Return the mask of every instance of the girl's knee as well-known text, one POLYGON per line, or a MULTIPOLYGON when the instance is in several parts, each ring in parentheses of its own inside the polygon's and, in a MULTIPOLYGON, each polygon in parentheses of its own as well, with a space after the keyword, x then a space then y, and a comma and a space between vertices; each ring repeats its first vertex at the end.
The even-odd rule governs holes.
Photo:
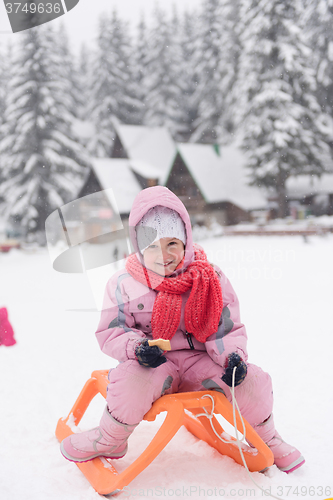
POLYGON ((117 419, 128 424, 139 422, 151 407, 154 401, 164 393, 170 389, 173 379, 166 369, 159 369, 163 366, 164 368, 167 363, 154 369, 140 366, 136 360, 130 360, 130 361, 122 363, 109 372, 109 384, 107 390, 107 403, 111 414, 117 419))
POLYGON ((156 369, 152 369, 139 365, 136 360, 129 360, 119 365, 114 369, 109 372, 109 378, 108 393, 112 393, 136 400, 142 397, 142 394, 152 391, 155 386, 159 384, 159 378, 152 373, 156 369))
POLYGON ((273 407, 273 394, 271 376, 255 365, 249 364, 248 367, 248 372, 244 382, 239 385, 235 390, 235 396, 241 412, 248 422, 252 425, 261 423, 264 420, 271 414, 273 407))

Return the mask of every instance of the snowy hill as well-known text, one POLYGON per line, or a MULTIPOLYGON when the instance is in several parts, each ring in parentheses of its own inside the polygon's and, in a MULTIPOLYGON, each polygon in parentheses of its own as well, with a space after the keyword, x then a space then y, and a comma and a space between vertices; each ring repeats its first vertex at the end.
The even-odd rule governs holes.
MULTIPOLYGON (((332 236, 310 238, 306 244, 301 237, 221 237, 200 242, 208 253, 210 260, 220 265, 230 279, 240 299, 242 319, 246 325, 249 338, 249 360, 271 373, 275 396, 275 420, 281 436, 299 448, 306 459, 306 465, 288 476, 273 466, 266 474, 252 473, 253 479, 266 491, 285 499, 325 499, 333 496, 332 469, 332 414, 333 410, 331 360, 333 325, 332 299, 333 293, 332 236)), ((93 370, 115 366, 115 361, 100 352, 94 333, 99 317, 85 276, 60 274, 53 271, 46 250, 41 249, 33 253, 16 250, 0 255, 1 275, 0 306, 7 305, 18 343, 12 348, 0 347, 0 413, 1 425, 0 480, 1 500, 96 500, 101 497, 94 491, 76 466, 62 457, 54 434, 57 420, 67 414, 83 385, 93 370)), ((237 499, 270 498, 252 483, 244 468, 218 453, 182 428, 157 459, 117 498, 165 498, 174 497, 200 499, 209 497, 237 499)), ((158 423, 142 422, 130 439, 130 452, 115 465, 121 470, 137 456, 157 429, 158 423)), ((103 397, 98 397, 80 423, 81 430, 97 425, 104 405, 103 397)))

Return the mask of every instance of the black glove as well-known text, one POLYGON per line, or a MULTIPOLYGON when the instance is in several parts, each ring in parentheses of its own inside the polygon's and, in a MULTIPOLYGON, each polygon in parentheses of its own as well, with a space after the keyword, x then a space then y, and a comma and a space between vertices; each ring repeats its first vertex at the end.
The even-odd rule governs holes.
POLYGON ((138 361, 140 365, 148 367, 155 368, 162 364, 166 362, 167 360, 165 356, 163 356, 163 351, 157 346, 149 346, 147 339, 144 339, 135 349, 135 354, 138 361))
POLYGON ((235 379, 235 386, 237 386, 245 379, 247 372, 247 367, 245 363, 237 353, 233 352, 234 353, 229 354, 225 371, 225 373, 222 377, 222 381, 226 383, 230 387, 232 386, 233 370, 236 366, 235 379))

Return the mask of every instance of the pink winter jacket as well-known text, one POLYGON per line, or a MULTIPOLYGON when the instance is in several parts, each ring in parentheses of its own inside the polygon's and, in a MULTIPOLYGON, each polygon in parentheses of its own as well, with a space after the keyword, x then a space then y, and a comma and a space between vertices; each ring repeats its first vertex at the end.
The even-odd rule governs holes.
MULTIPOLYGON (((151 319, 154 302, 157 292, 136 281, 124 268, 117 272, 107 283, 102 313, 96 334, 97 339, 103 352, 121 362, 135 358, 134 350, 138 340, 145 338, 152 339, 151 319)), ((220 279, 223 298, 223 310, 217 332, 207 338, 206 343, 201 343, 185 331, 184 310, 189 292, 184 293, 182 297, 182 311, 180 324, 171 342, 172 350, 194 349, 204 351, 218 364, 224 367, 228 356, 231 352, 237 352, 243 360, 247 361, 247 352, 246 348, 247 338, 245 327, 240 321, 239 306, 237 297, 229 281, 219 268, 213 265, 220 279)), ((186 229, 186 245, 183 269, 193 260, 194 256, 191 225, 189 215, 183 203, 168 188, 157 186, 141 191, 134 201, 129 219, 130 237, 138 258, 143 262, 136 240, 135 226, 149 209, 157 205, 162 205, 177 211, 183 219, 186 229)), ((175 271, 174 275, 181 271, 175 271)))

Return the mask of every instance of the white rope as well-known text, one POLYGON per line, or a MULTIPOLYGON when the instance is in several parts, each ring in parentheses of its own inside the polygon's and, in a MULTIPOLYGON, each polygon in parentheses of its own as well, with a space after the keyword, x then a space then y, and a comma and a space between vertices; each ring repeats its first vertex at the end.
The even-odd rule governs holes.
MULTIPOLYGON (((218 438, 223 442, 229 445, 230 441, 231 440, 224 440, 218 433, 214 427, 213 422, 215 403, 214 399, 211 395, 207 394, 201 397, 204 398, 210 398, 212 402, 212 410, 210 415, 206 409, 207 408, 203 408, 205 412, 205 413, 198 414, 194 415, 197 417, 201 417, 203 416, 208 418, 213 431, 218 438)), ((238 442, 241 442, 245 440, 246 435, 246 431, 244 422, 239 410, 238 406, 236 401, 237 408, 242 422, 243 430, 243 438, 238 442)))
MULTIPOLYGON (((232 382, 231 393, 232 397, 233 417, 233 422, 235 430, 236 440, 243 463, 244 466, 252 482, 263 492, 264 492, 265 496, 269 496, 278 500, 284 500, 281 498, 269 493, 256 482, 253 478, 248 468, 243 452, 241 444, 245 439, 246 435, 246 431, 244 421, 242 416, 234 393, 235 389, 235 374, 237 367, 234 367, 232 375, 232 382), (243 438, 239 440, 239 437, 236 419, 236 408, 239 415, 242 423, 243 429, 243 438)), ((213 422, 215 403, 214 399, 211 395, 207 394, 201 397, 209 397, 212 401, 212 410, 210 414, 204 407, 205 413, 197 414, 196 417, 201 417, 203 416, 208 418, 210 422, 212 428, 216 436, 223 442, 228 444, 231 442, 224 439, 219 435, 214 427, 213 422)))

